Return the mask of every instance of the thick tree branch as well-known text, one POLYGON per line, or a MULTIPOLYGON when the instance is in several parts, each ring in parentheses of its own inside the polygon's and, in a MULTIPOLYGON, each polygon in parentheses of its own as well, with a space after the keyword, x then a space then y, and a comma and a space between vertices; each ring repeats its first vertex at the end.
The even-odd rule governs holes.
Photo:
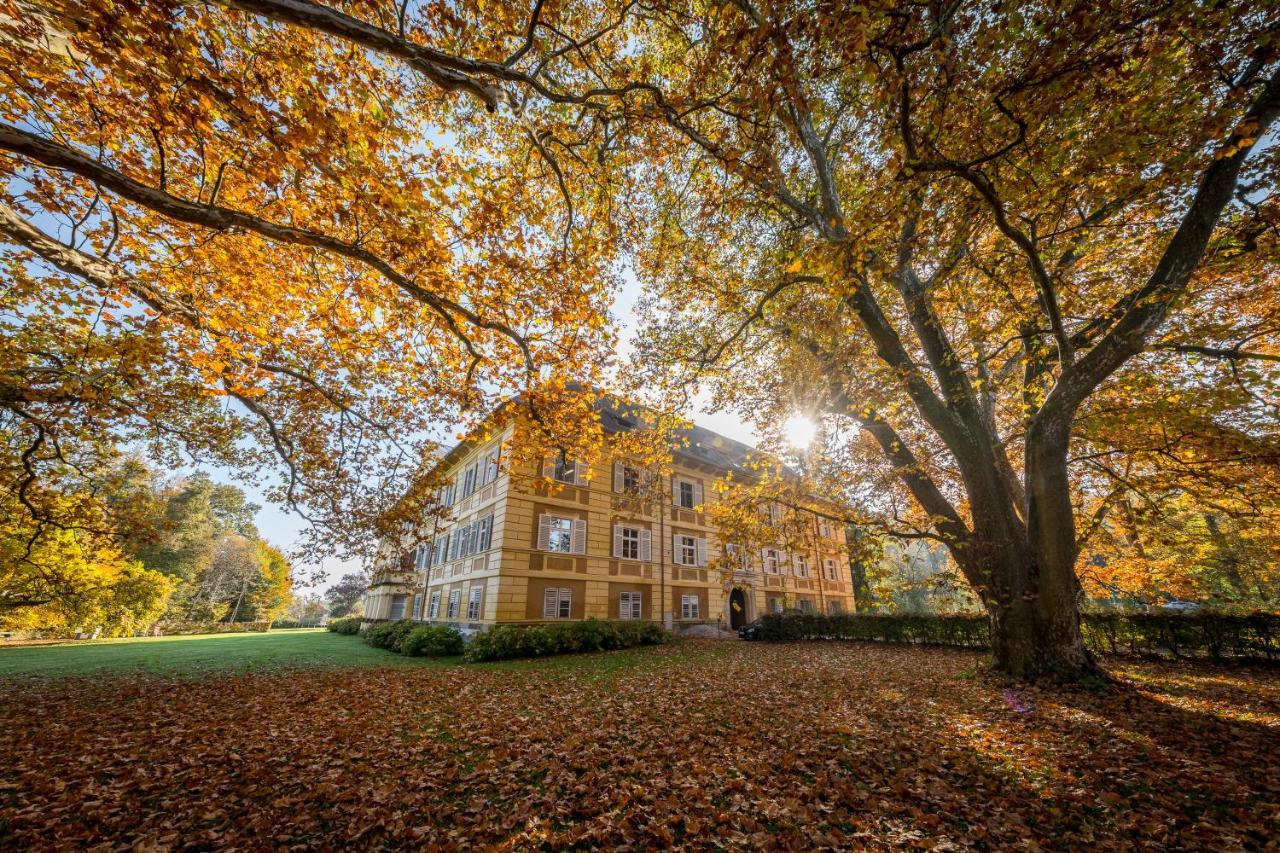
POLYGON ((534 370, 534 365, 528 343, 523 336, 505 324, 485 318, 461 304, 428 290, 396 269, 384 259, 360 246, 326 234, 273 222, 232 209, 187 201, 142 183, 73 149, 4 123, 0 123, 0 147, 49 167, 70 172, 92 181, 126 199, 172 219, 222 232, 238 229, 255 233, 271 241, 317 248, 355 261, 375 271, 413 298, 431 308, 449 330, 473 356, 479 356, 474 345, 458 324, 458 316, 474 327, 495 332, 510 339, 521 351, 527 369, 534 370))
POLYGON ((1199 187, 1187 211, 1147 282, 1121 302, 1127 306, 1114 326, 1074 367, 1064 370, 1036 417, 1044 419, 1070 417, 1083 400, 1100 384, 1132 356, 1144 348, 1149 337, 1164 320, 1173 302, 1185 289, 1203 258, 1216 225, 1233 195, 1242 167, 1256 143, 1280 115, 1280 69, 1276 69, 1245 114, 1239 125, 1223 144, 1214 160, 1205 170, 1199 187))
POLYGON ((324 33, 361 45, 376 52, 399 57, 446 91, 462 91, 480 99, 492 112, 507 95, 499 86, 476 78, 483 75, 508 80, 520 79, 524 76, 500 64, 462 58, 422 45, 415 44, 389 31, 349 16, 332 8, 303 0, 214 0, 227 7, 324 33))

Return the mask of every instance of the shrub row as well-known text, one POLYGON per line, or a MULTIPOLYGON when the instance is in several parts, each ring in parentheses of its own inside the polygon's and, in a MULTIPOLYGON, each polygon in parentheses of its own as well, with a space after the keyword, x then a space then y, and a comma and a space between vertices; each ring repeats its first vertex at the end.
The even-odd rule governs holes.
POLYGON ((220 622, 165 622, 157 623, 152 629, 153 634, 166 636, 183 635, 255 632, 267 632, 271 626, 271 621, 237 622, 229 623, 220 622))
POLYGON ((362 617, 354 616, 331 620, 326 626, 329 631, 343 635, 354 635, 358 634, 362 623, 362 617))
MULTIPOLYGON (((1087 646, 1100 653, 1190 657, 1206 657, 1214 660, 1241 659, 1280 660, 1280 616, 1271 614, 1234 615, 1202 612, 1191 614, 1084 614, 1081 627, 1087 646)), ((757 638, 777 642, 812 639, 838 639, 931 644, 977 648, 989 648, 989 622, 985 616, 947 615, 814 614, 789 612, 761 617, 757 638)))
POLYGON ((1088 614, 1083 617, 1082 629, 1086 644, 1100 653, 1114 654, 1159 655, 1178 657, 1206 657, 1214 660, 1239 659, 1280 660, 1280 615, 1261 613, 1247 615, 1201 612, 1186 614, 1088 614))
MULTIPOLYGON (((370 645, 408 656, 427 657, 455 656, 462 654, 464 647, 464 638, 455 626, 419 624, 411 620, 400 620, 393 622, 383 622, 369 628, 364 635, 364 641, 370 645)), ((358 632, 361 619, 357 617, 347 620, 335 620, 343 624, 336 628, 331 624, 330 629, 338 633, 353 634, 358 632), (355 621, 355 629, 351 631, 347 622, 355 621)))
POLYGON ((761 617, 758 639, 775 642, 826 638, 833 639, 933 644, 982 648, 989 643, 989 626, 986 616, 950 615, 908 615, 822 614, 795 611, 761 617))
POLYGON ((658 624, 641 621, 609 621, 589 619, 583 621, 525 626, 498 626, 474 636, 466 647, 466 660, 471 661, 484 661, 619 649, 635 646, 660 644, 668 639, 667 633, 658 624))

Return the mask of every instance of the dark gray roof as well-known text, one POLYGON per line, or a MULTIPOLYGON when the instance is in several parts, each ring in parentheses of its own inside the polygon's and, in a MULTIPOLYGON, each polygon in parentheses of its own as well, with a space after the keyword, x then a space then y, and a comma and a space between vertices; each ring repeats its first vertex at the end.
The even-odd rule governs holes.
MULTIPOLYGON (((751 461, 765 457, 763 453, 755 448, 701 426, 694 425, 674 431, 674 437, 680 441, 680 445, 674 448, 674 452, 695 461, 721 469, 744 473, 751 469, 751 461)), ((603 395, 597 400, 596 407, 605 431, 611 433, 625 432, 645 426, 645 409, 638 405, 621 401, 609 395, 603 395)))
MULTIPOLYGON (((748 445, 700 426, 695 426, 674 430, 672 435, 680 442, 673 452, 691 460, 740 474, 752 473, 752 461, 769 456, 748 445)), ((626 432, 647 426, 651 421, 647 415, 653 410, 608 394, 601 394, 596 399, 595 408, 601 420, 603 430, 607 433, 626 432)), ((470 440, 463 440, 448 450, 434 465, 433 469, 447 462, 474 443, 470 440)), ((505 405, 518 404, 521 398, 515 397, 498 406, 491 415, 495 414, 505 405)))

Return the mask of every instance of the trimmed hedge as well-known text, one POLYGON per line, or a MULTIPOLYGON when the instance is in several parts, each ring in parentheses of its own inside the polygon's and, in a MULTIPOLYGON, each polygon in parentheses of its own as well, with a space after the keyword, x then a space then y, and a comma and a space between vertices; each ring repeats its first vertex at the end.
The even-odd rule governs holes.
POLYGON ((1188 614, 1085 614, 1082 629, 1087 646, 1099 652, 1109 654, 1163 655, 1177 657, 1206 657, 1213 660, 1254 659, 1273 661, 1280 659, 1280 615, 1263 613, 1247 614, 1225 614, 1202 611, 1188 614))
POLYGON ((828 615, 795 611, 763 616, 759 621, 758 639, 774 642, 816 639, 832 639, 931 644, 980 648, 987 647, 989 642, 989 625, 986 616, 946 615, 894 615, 834 614, 828 615))
POLYGON ((362 617, 346 617, 330 621, 326 626, 328 631, 343 635, 354 635, 358 634, 362 623, 362 617))
POLYGON ((407 656, 436 657, 454 656, 462 654, 464 649, 464 638, 456 627, 449 625, 418 625, 404 637, 400 645, 400 653, 407 656))
MULTIPOLYGON (((1210 658, 1214 660, 1241 659, 1280 660, 1280 616, 1271 614, 1233 615, 1201 612, 1192 614, 1083 614, 1082 630, 1086 644, 1098 653, 1210 658)), ((759 620, 758 639, 774 642, 820 639, 862 640, 989 648, 989 622, 986 616, 946 615, 815 614, 791 612, 766 615, 759 620)))
POLYGON ((660 644, 667 641, 670 635, 657 624, 643 621, 611 621, 589 619, 582 621, 526 626, 502 625, 478 634, 471 639, 466 648, 466 660, 474 662, 619 649, 635 646, 660 644))
POLYGON ((268 621, 238 622, 229 623, 219 621, 217 622, 161 622, 153 626, 152 633, 167 636, 205 634, 239 633, 252 632, 267 632, 273 624, 268 621))

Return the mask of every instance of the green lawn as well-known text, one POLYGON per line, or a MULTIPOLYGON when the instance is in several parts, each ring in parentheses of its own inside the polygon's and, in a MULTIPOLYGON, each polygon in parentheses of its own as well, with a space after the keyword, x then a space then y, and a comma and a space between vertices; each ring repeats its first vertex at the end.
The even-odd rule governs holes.
POLYGON ((140 671, 198 675, 217 670, 254 670, 305 667, 424 666, 434 662, 404 657, 365 645, 358 637, 337 635, 322 629, 298 629, 255 633, 114 639, 43 646, 0 648, 0 677, 23 676, 73 676, 140 671))

